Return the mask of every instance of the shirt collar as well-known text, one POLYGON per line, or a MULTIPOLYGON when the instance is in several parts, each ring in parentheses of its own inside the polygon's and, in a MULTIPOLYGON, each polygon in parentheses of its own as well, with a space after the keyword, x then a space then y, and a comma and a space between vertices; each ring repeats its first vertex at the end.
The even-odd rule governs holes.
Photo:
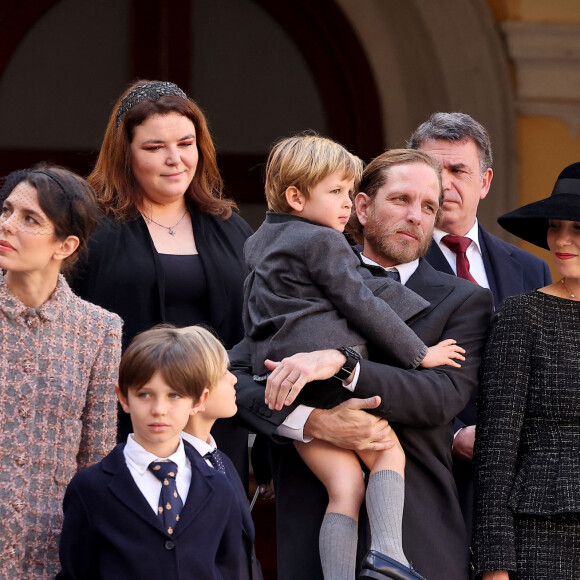
POLYGON ((362 262, 376 267, 380 267, 385 270, 398 271, 400 278, 401 284, 405 285, 409 279, 413 274, 416 270, 419 264, 419 260, 417 259, 411 262, 402 264, 398 264, 392 267, 384 267, 372 260, 368 258, 361 253, 360 255, 362 262))
POLYGON ((186 456, 183 441, 180 439, 177 450, 172 454, 165 458, 160 458, 144 449, 140 444, 135 441, 134 434, 130 433, 128 437, 124 450, 124 455, 128 463, 142 476, 147 471, 149 464, 153 461, 158 461, 169 460, 174 462, 177 466, 178 472, 186 470, 186 456))
MULTIPOLYGON (((481 249, 479 241, 479 234, 478 221, 476 217, 475 223, 467 233, 464 237, 469 238, 475 245, 481 254, 481 249)), ((445 232, 441 229, 435 228, 433 234, 433 238, 437 245, 441 247, 441 242, 442 238, 449 234, 449 232, 445 232)))
POLYGON ((182 431, 181 434, 182 439, 187 442, 194 447, 199 454, 203 457, 208 453, 214 451, 217 447, 214 439, 210 434, 207 442, 204 441, 186 432, 182 431))
POLYGON ((49 299, 39 309, 30 308, 23 304, 10 290, 7 285, 5 278, 0 273, 0 308, 7 317, 14 320, 20 316, 29 316, 33 315, 38 316, 41 320, 54 321, 58 319, 66 309, 72 293, 64 277, 59 274, 56 287, 49 299))

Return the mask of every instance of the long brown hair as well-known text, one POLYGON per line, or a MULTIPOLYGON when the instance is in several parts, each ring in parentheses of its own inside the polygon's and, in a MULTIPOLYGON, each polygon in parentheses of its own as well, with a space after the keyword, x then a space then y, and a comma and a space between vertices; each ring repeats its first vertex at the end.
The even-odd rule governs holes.
POLYGON ((130 145, 133 139, 135 126, 140 125, 153 115, 166 115, 170 113, 178 113, 190 119, 195 127, 199 157, 195 175, 185 194, 201 213, 216 215, 227 220, 236 206, 235 202, 223 197, 223 183, 217 165, 215 148, 203 112, 192 99, 175 96, 162 96, 156 101, 145 99, 125 112, 117 128, 117 112, 125 96, 136 87, 152 82, 140 80, 131 84, 119 98, 113 108, 106 130, 102 146, 94 169, 87 179, 95 191, 102 210, 119 221, 134 218, 137 214, 137 208, 142 196, 131 168, 130 145))

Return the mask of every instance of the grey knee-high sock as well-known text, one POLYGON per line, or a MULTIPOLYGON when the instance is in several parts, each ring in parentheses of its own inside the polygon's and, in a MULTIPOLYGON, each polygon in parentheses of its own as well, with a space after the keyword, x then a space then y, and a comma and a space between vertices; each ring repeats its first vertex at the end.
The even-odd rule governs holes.
POLYGON ((402 546, 402 520, 404 500, 404 480, 397 472, 390 470, 383 470, 370 475, 366 493, 366 505, 371 531, 371 549, 376 550, 401 563, 408 566, 408 562, 404 554, 402 546))
POLYGON ((355 576, 356 558, 358 531, 358 522, 346 515, 338 513, 326 513, 323 519, 319 537, 319 549, 324 578, 328 580, 353 580, 355 576))

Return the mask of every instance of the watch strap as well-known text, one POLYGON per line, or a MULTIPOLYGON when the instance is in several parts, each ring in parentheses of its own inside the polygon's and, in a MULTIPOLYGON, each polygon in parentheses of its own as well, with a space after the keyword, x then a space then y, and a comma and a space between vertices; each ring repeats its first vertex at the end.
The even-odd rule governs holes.
POLYGON ((345 381, 349 378, 359 362, 361 358, 360 354, 352 348, 343 346, 336 349, 342 353, 346 357, 346 361, 338 372, 333 377, 341 381, 345 381))

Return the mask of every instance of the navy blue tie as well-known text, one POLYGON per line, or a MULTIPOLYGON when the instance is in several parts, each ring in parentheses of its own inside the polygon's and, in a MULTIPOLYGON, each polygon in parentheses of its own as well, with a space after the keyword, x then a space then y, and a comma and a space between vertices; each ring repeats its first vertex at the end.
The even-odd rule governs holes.
POLYGON ((385 270, 385 272, 386 276, 392 279, 400 282, 400 276, 398 271, 396 270, 385 270))
POLYGON ((209 460, 215 469, 225 474, 226 470, 223 462, 220 456, 220 452, 216 449, 205 454, 204 458, 209 460))
POLYGON ((183 504, 177 490, 175 478, 177 474, 177 465, 171 461, 163 461, 157 462, 153 461, 147 468, 161 481, 162 485, 159 501, 158 514, 164 528, 168 534, 173 534, 176 525, 179 519, 183 504))

